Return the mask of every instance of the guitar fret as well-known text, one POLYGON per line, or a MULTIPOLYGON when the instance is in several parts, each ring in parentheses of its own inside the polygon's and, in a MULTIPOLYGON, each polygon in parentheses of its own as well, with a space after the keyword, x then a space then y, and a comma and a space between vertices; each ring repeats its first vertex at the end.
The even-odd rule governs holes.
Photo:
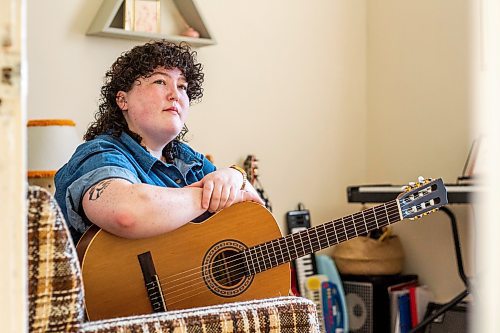
POLYGON ((258 251, 258 247, 254 247, 255 254, 256 260, 257 273, 261 272, 264 270, 261 267, 261 260, 259 260, 260 257, 257 251, 258 251))
MULTIPOLYGON (((287 262, 292 259, 291 256, 290 252, 289 251, 288 242, 287 238, 288 240, 289 235, 285 237, 282 237, 284 244, 285 247, 284 247, 282 251, 283 255, 283 258, 284 262, 287 262)), ((280 241, 280 249, 281 247, 281 239, 280 241)))
POLYGON ((330 246, 330 237, 328 237, 328 232, 326 230, 326 225, 329 223, 325 223, 324 225, 323 223, 323 231, 325 234, 326 243, 329 248, 330 246))
POLYGON ((364 213, 365 219, 365 227, 366 233, 367 235, 369 231, 376 228, 376 225, 373 223, 375 219, 374 214, 372 209, 368 210, 367 209, 365 215, 364 213))
POLYGON ((314 230, 316 234, 316 238, 318 243, 318 248, 319 249, 315 250, 315 252, 321 250, 322 247, 321 240, 318 233, 318 228, 316 227, 315 226, 314 230))
POLYGON ((383 206, 381 205, 376 207, 375 208, 375 213, 378 224, 377 225, 379 228, 387 225, 387 222, 384 221, 384 217, 387 217, 383 206), (378 212, 377 210, 378 208, 378 212))
POLYGON ((267 249, 269 254, 269 258, 271 266, 272 267, 273 267, 277 266, 277 262, 273 263, 273 259, 276 260, 276 256, 274 254, 275 252, 271 242, 267 242, 267 249), (269 252, 269 246, 271 246, 271 252, 269 252))
POLYGON ((378 222, 377 215, 376 217, 376 212, 375 208, 377 207, 373 207, 373 213, 375 220, 375 221, 377 228, 380 228, 378 222))
POLYGON ((393 211, 394 209, 394 217, 395 215, 394 221, 390 222, 393 223, 397 222, 401 220, 400 211, 399 213, 399 208, 395 200, 389 203, 390 204, 392 203, 394 206, 393 211))
MULTIPOLYGON (((344 241, 343 240, 342 238, 344 234, 345 236, 345 231, 342 231, 341 226, 343 229, 343 224, 339 223, 341 221, 339 220, 335 220, 333 224, 332 224, 334 228, 337 232, 336 234, 338 234, 340 238, 340 242, 344 241)), ((345 241, 347 239, 346 237, 345 241)))
POLYGON ((349 236, 348 236, 344 221, 343 217, 341 220, 343 225, 345 236, 346 234, 346 240, 349 239, 349 236))
POLYGON ((245 257, 245 259, 247 270, 249 276, 250 274, 250 267, 247 256, 246 252, 248 251, 244 251, 242 252, 245 257))
POLYGON ((254 274, 256 274, 258 270, 258 266, 257 253, 255 247, 253 249, 252 247, 253 253, 251 251, 252 257, 252 261, 254 269, 254 274), (253 257, 253 256, 255 256, 255 261, 253 257))
POLYGON ((298 232, 294 234, 300 239, 300 245, 302 249, 302 252, 297 252, 297 256, 300 257, 302 257, 303 256, 305 251, 304 251, 302 239, 301 234, 302 233, 298 232))
POLYGON ((368 225, 367 219, 363 211, 362 210, 363 221, 364 219, 364 224, 366 232, 367 235, 369 231, 368 232, 368 228, 367 223, 368 225))
POLYGON ((267 261, 265 251, 267 252, 267 250, 265 244, 265 243, 259 246, 259 247, 261 250, 261 261, 262 261, 264 266, 264 270, 266 270, 268 269, 267 265, 267 261))
POLYGON ((293 250, 294 248, 296 256, 295 258, 298 258, 299 257, 297 251, 297 245, 296 247, 294 236, 296 234, 291 234, 291 237, 290 237, 292 241, 293 245, 293 250))
POLYGON ((389 214, 387 210, 387 208, 386 204, 383 204, 384 208, 386 212, 386 216, 388 223, 388 225, 390 225, 389 214))
MULTIPOLYGON (((337 231, 336 227, 335 229, 335 224, 333 222, 329 222, 331 223, 328 223, 332 228, 334 232, 336 240, 337 245, 339 242, 337 231)), ((331 245, 329 241, 329 246, 331 245)))
MULTIPOLYGON (((358 237, 358 225, 357 227, 356 222, 354 222, 354 231, 356 232, 356 237, 358 237)), ((361 218, 363 218, 362 216, 361 218)), ((354 219, 352 220, 354 221, 354 219)))
MULTIPOLYGON (((351 215, 352 224, 355 235, 353 235, 351 231, 348 233, 346 233, 347 240, 348 239, 352 238, 356 236, 357 236, 357 228, 356 224, 357 222, 357 218, 355 221, 354 216, 355 215, 351 215)), ((345 223, 343 219, 344 225, 345 227, 345 223)))
POLYGON ((285 239, 285 243, 287 250, 287 252, 286 252, 288 255, 287 262, 292 260, 292 258, 289 247, 288 246, 288 242, 286 241, 286 237, 285 239))
POLYGON ((360 219, 358 222, 359 225, 358 226, 359 230, 357 235, 362 236, 365 234, 366 230, 366 226, 367 220, 364 214, 364 211, 362 211, 358 213, 360 219))
POLYGON ((283 252, 281 246, 280 239, 278 239, 277 242, 275 242, 278 247, 280 255, 281 255, 281 260, 278 256, 277 259, 277 265, 280 265, 284 263, 285 262, 283 252))
POLYGON ((248 249, 248 250, 250 257, 251 263, 251 267, 249 267, 253 269, 253 273, 251 274, 255 275, 256 273, 256 269, 252 254, 252 248, 248 249))
POLYGON ((326 229, 326 225, 329 223, 325 223, 324 225, 323 223, 323 229, 327 243, 328 248, 330 245, 328 234, 326 229))
POLYGON ((266 245, 266 251, 268 255, 268 257, 270 268, 274 267, 272 260, 272 252, 269 252, 269 244, 270 246, 269 242, 266 242, 265 247, 266 245))
MULTIPOLYGON (((281 247, 281 239, 278 240, 278 245, 280 249, 281 255, 281 260, 280 264, 285 264, 283 263, 287 262, 285 258, 285 256, 283 252, 283 249, 281 247)), ((285 243, 286 245, 286 242, 285 243)))
POLYGON ((261 260, 259 260, 259 266, 260 268, 260 263, 262 263, 263 267, 264 268, 260 270, 260 272, 265 271, 267 269, 266 264, 265 253, 264 255, 263 247, 261 244, 258 248, 260 252, 260 256, 259 256, 261 260))
POLYGON ((294 233, 294 239, 297 238, 299 239, 296 239, 297 243, 298 244, 296 248, 296 252, 297 258, 302 257, 302 255, 300 251, 300 248, 302 246, 302 242, 300 234, 300 232, 296 232, 298 233, 294 233), (299 246, 300 244, 300 247, 299 246))
POLYGON ((307 251, 307 253, 311 253, 314 252, 313 246, 310 236, 310 229, 306 232, 307 236, 307 237, 309 241, 309 251, 307 251))
POLYGON ((268 242, 268 246, 272 247, 271 248, 271 253, 270 251, 271 258, 270 256, 271 267, 276 267, 278 264, 277 252, 274 247, 274 242, 272 241, 270 242, 268 242))

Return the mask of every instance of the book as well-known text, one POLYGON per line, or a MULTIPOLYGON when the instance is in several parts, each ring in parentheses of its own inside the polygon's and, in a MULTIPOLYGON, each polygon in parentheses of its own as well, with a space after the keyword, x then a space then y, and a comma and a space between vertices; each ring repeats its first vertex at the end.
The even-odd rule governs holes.
POLYGON ((411 323, 411 327, 413 328, 417 326, 419 321, 418 318, 417 304, 416 297, 416 292, 417 286, 411 286, 409 289, 409 299, 410 309, 411 323))
POLYGON ((417 324, 421 322, 424 318, 427 308, 428 304, 433 300, 434 296, 432 292, 429 288, 429 287, 425 285, 422 285, 415 288, 415 298, 416 308, 417 320, 417 324))
MULTIPOLYGON (((408 293, 409 298, 410 312, 410 316, 411 328, 413 328, 419 324, 424 318, 427 306, 432 299, 433 295, 429 288, 425 285, 412 285, 404 287, 404 289, 393 292, 395 295, 391 299, 391 306, 396 306, 392 304, 397 303, 397 310, 399 311, 399 304, 394 298, 398 298, 403 294, 408 293)), ((391 328, 393 333, 395 331, 391 328)))
POLYGON ((413 286, 418 286, 418 279, 414 279, 409 281, 393 285, 387 288, 389 297, 390 313, 390 322, 391 332, 396 333, 394 332, 399 332, 399 310, 398 297, 403 294, 409 293, 409 288, 413 286))
POLYGON ((403 293, 398 296, 398 301, 399 317, 400 321, 399 323, 400 331, 402 333, 408 333, 411 329, 411 321, 410 306, 410 302, 409 291, 405 292, 407 293, 403 293))

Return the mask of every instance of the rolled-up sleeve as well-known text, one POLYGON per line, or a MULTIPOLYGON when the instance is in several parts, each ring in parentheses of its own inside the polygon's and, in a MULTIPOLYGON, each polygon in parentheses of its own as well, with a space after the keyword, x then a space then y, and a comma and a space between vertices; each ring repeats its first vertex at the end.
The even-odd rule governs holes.
POLYGON ((116 178, 124 179, 132 183, 141 183, 137 175, 129 170, 122 167, 114 166, 103 166, 86 173, 77 179, 67 188, 65 197, 66 207, 66 212, 68 216, 68 222, 74 229, 81 233, 82 233, 86 230, 88 226, 82 218, 79 212, 81 212, 81 205, 83 197, 90 187, 105 179, 116 178))
POLYGON ((90 225, 90 222, 85 220, 83 210, 81 206, 83 197, 87 190, 94 185, 102 180, 112 178, 119 178, 124 179, 132 183, 140 183, 141 181, 137 170, 137 166, 132 157, 115 144, 99 140, 101 141, 89 142, 80 146, 67 164, 60 169, 55 176, 56 194, 56 198, 70 227, 79 233, 83 233, 90 225))

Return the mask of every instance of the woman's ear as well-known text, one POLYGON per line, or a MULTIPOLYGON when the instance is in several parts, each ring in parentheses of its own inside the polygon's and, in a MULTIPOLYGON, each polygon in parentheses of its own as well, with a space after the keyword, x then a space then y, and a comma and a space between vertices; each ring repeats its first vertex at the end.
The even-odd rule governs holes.
POLYGON ((121 91, 119 91, 116 96, 116 102, 118 106, 122 111, 126 111, 128 110, 127 101, 127 95, 125 92, 121 91))

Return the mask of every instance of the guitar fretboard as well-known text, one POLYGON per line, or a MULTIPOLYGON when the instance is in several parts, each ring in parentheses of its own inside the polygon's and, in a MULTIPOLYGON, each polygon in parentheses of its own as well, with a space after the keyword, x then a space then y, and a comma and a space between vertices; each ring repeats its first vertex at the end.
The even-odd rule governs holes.
POLYGON ((366 236, 369 231, 379 228, 384 227, 401 220, 399 208, 396 199, 378 206, 338 219, 295 233, 252 247, 242 253, 242 258, 246 265, 246 271, 250 274, 256 274, 307 255, 359 236, 366 236))

